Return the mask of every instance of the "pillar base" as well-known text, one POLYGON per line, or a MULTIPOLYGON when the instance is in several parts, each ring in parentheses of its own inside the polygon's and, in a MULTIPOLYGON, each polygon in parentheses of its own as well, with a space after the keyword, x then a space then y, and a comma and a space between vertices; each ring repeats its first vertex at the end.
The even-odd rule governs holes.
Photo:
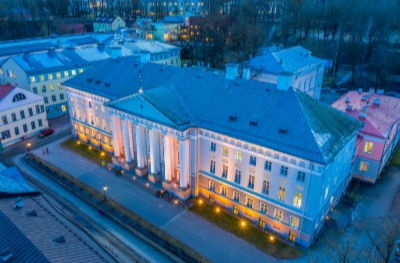
POLYGON ((124 162, 122 166, 124 169, 130 171, 128 170, 132 170, 134 169, 136 165, 135 162, 132 161, 128 163, 125 162, 125 164, 124 162))
POLYGON ((180 188, 178 183, 174 181, 167 181, 163 180, 162 183, 162 187, 170 193, 174 194, 174 195, 182 200, 184 200, 189 199, 191 195, 191 191, 190 187, 182 188, 180 188))
POLYGON ((140 177, 146 176, 148 173, 148 167, 146 166, 142 168, 138 167, 135 168, 135 174, 140 177))
POLYGON ((148 176, 148 180, 152 183, 156 183, 160 181, 161 181, 161 175, 159 173, 155 174, 149 173, 148 176))

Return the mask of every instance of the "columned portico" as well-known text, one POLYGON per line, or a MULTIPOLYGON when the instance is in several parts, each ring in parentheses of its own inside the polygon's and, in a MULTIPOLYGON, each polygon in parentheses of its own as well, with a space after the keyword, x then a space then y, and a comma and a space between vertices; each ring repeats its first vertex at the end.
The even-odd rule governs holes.
POLYGON ((127 163, 131 163, 132 161, 130 146, 129 134, 128 129, 128 122, 127 120, 123 120, 123 130, 124 144, 125 158, 125 162, 127 163))
POLYGON ((135 171, 137 175, 142 176, 146 175, 148 173, 148 169, 145 165, 145 157, 146 159, 145 152, 145 142, 144 144, 145 137, 144 132, 144 128, 137 124, 136 126, 135 124, 136 141, 137 149, 137 167, 135 171))
POLYGON ((180 188, 184 188, 183 189, 187 187, 189 182, 189 139, 184 139, 186 140, 180 140, 180 183, 180 188))
POLYGON ((150 130, 149 132, 150 152, 151 163, 150 168, 149 181, 153 182, 153 183, 158 181, 161 179, 160 172, 160 161, 159 140, 159 136, 158 132, 154 130, 150 130))
POLYGON ((173 149, 172 144, 172 138, 169 136, 165 134, 164 137, 164 163, 165 171, 164 173, 165 181, 170 182, 172 179, 172 172, 173 174, 172 167, 173 167, 172 162, 172 158, 173 154, 172 149, 173 149))
POLYGON ((112 127, 113 139, 114 157, 117 158, 118 158, 120 154, 119 147, 118 131, 116 123, 117 119, 116 121, 117 116, 113 116, 111 117, 112 121, 112 127))

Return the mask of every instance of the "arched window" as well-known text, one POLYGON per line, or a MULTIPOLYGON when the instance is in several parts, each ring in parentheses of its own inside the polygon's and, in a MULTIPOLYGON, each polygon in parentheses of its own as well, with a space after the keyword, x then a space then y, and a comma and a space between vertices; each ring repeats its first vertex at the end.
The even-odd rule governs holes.
POLYGON ((20 93, 16 94, 13 98, 13 102, 19 101, 21 100, 25 100, 26 98, 26 96, 24 94, 20 93))

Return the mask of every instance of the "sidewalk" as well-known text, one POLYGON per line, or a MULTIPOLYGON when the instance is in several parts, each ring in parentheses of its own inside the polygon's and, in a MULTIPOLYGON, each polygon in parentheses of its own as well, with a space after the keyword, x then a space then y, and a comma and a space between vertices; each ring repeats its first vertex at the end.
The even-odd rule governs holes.
POLYGON ((165 231, 213 261, 218 262, 280 262, 280 260, 274 258, 264 253, 253 246, 180 207, 159 198, 118 176, 116 176, 114 172, 89 161, 67 150, 63 149, 59 144, 68 137, 64 138, 48 144, 49 154, 43 154, 41 148, 33 150, 33 153, 39 156, 52 164, 74 176, 92 187, 102 191, 103 186, 107 185, 107 196, 117 201, 127 208, 165 231))

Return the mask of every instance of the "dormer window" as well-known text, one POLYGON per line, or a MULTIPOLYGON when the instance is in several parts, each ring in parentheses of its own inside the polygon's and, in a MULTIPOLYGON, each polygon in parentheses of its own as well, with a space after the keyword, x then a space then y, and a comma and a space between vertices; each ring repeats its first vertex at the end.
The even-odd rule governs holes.
POLYGON ((13 102, 19 101, 21 100, 25 100, 26 98, 26 96, 24 94, 20 93, 16 94, 13 98, 13 102))

